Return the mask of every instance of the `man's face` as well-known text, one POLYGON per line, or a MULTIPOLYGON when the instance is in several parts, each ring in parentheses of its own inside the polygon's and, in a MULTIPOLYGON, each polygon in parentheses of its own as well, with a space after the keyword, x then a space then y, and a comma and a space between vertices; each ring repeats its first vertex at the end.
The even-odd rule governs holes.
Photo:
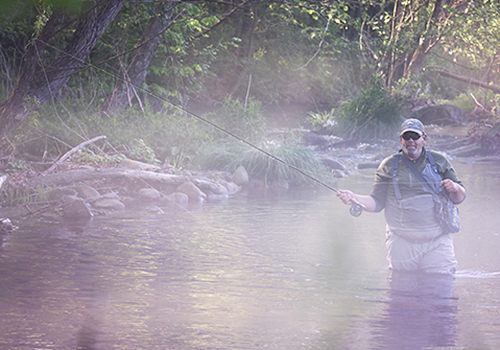
POLYGON ((402 146, 403 153, 409 158, 413 160, 418 158, 420 155, 427 138, 426 133, 421 136, 417 133, 409 131, 400 136, 400 139, 402 146))

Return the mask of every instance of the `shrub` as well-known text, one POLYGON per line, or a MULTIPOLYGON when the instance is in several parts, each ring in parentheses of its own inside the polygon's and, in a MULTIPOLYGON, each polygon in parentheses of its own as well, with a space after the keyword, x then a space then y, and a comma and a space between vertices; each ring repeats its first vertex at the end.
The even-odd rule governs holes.
POLYGON ((398 93, 392 93, 386 88, 382 87, 379 76, 371 79, 367 86, 360 91, 356 97, 347 102, 342 105, 335 119, 337 123, 335 130, 341 136, 345 138, 352 138, 366 140, 382 138, 392 138, 397 131, 400 124, 404 118, 403 108, 404 100, 398 93))

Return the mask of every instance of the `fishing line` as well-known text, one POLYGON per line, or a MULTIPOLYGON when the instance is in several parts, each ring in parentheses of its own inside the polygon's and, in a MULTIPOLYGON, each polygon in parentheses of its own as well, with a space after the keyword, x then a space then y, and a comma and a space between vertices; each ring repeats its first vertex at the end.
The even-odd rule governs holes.
MULTIPOLYGON (((217 130, 230 136, 264 154, 270 158, 298 172, 307 178, 320 185, 338 194, 338 189, 331 186, 311 175, 294 165, 286 162, 280 158, 274 155, 260 147, 240 137, 221 127, 215 123, 194 113, 175 103, 146 89, 131 83, 127 80, 114 73, 109 72, 91 63, 88 63, 78 57, 71 55, 72 58, 86 65, 109 75, 124 82, 130 86, 151 96, 169 104, 174 107, 211 126, 217 130)), ((361 215, 365 206, 354 199, 352 199, 353 203, 349 211, 352 216, 357 217, 361 215)), ((59 52, 68 54, 66 52, 42 40, 35 38, 37 40, 59 52)), ((50 87, 47 76, 47 83, 50 87)))

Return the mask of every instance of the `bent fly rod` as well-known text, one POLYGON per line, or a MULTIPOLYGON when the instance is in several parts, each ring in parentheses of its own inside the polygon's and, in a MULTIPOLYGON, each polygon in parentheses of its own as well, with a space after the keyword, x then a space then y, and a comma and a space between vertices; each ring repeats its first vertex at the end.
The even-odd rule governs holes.
MULTIPOLYGON (((278 157, 275 156, 265 150, 238 136, 232 133, 207 119, 200 116, 172 102, 167 99, 157 95, 154 93, 146 89, 136 85, 126 79, 115 74, 107 71, 92 64, 90 66, 126 83, 134 88, 162 101, 168 103, 174 107, 194 117, 220 131, 232 137, 266 155, 272 159, 285 165, 298 172, 309 179, 322 186, 338 194, 338 189, 334 188, 323 182, 299 168, 286 162, 278 157)), ((352 216, 358 217, 362 214, 363 208, 367 208, 365 206, 354 199, 351 200, 355 202, 351 206, 349 211, 352 216)), ((42 42, 46 45, 51 47, 58 51, 63 51, 39 39, 34 39, 42 42)), ((73 58, 82 62, 82 63, 86 63, 80 58, 72 56, 73 58)))

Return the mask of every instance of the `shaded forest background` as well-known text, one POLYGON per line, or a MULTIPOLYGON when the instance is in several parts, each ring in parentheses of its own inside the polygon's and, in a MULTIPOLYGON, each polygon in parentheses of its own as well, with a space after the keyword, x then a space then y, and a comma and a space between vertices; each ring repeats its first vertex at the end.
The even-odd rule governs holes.
POLYGON ((486 125, 496 125, 498 118, 500 22, 497 2, 488 0, 304 1, 219 0, 207 1, 42 0, 16 1, 0 0, 0 128, 2 165, 14 168, 26 167, 14 159, 21 158, 41 163, 54 160, 76 145, 99 135, 107 136, 105 144, 78 155, 86 161, 109 162, 110 154, 130 156, 144 161, 179 165, 196 164, 207 167, 227 165, 236 146, 226 147, 226 135, 193 117, 192 106, 209 106, 209 111, 201 116, 235 135, 256 143, 262 141, 265 130, 264 110, 272 105, 280 108, 299 105, 310 111, 304 118, 318 131, 351 139, 388 137, 411 108, 430 101, 456 105, 468 113, 475 111, 486 125))

